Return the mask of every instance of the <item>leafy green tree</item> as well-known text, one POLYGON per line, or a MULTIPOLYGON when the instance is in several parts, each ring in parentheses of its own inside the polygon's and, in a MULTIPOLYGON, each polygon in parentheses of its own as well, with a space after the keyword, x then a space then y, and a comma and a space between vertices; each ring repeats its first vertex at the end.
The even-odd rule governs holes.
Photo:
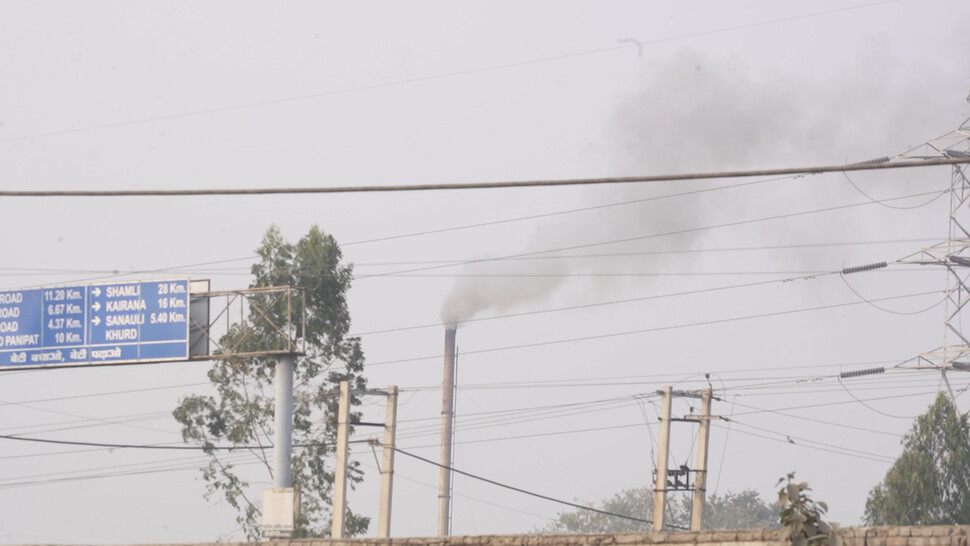
POLYGON ((727 492, 723 496, 713 495, 706 499, 704 515, 704 529, 752 529, 773 528, 778 526, 778 510, 776 506, 765 502, 755 490, 748 489, 737 493, 727 492))
MULTIPOLYGON (((545 533, 605 533, 648 532, 652 530, 653 507, 653 491, 648 487, 624 489, 595 507, 605 512, 633 517, 643 521, 636 521, 581 509, 560 512, 554 521, 538 531, 545 533)), ((723 495, 709 495, 705 503, 703 529, 744 529, 777 527, 777 510, 771 505, 762 500, 756 491, 750 489, 737 493, 729 492, 723 495)), ((691 511, 691 495, 684 494, 675 499, 669 494, 665 519, 667 526, 676 529, 686 529, 690 527, 691 511)))
MULTIPOLYGON (((296 529, 296 537, 323 537, 329 534, 334 473, 327 461, 335 444, 337 404, 336 387, 346 379, 357 392, 367 387, 363 372, 364 358, 359 339, 348 337, 350 318, 345 295, 352 281, 352 267, 341 263, 341 251, 335 240, 315 226, 294 245, 284 240, 277 226, 269 227, 257 252, 260 260, 251 268, 255 278, 250 288, 294 286, 305 290, 306 327, 296 321, 292 334, 306 345, 306 353, 294 360, 293 438, 294 448, 291 464, 291 481, 301 494, 301 507, 296 529)), ((274 419, 273 381, 276 361, 272 358, 244 356, 215 360, 208 375, 216 394, 183 397, 173 414, 182 427, 183 440, 201 445, 209 460, 201 473, 207 484, 207 498, 217 494, 237 510, 237 521, 251 541, 259 538, 261 491, 253 489, 235 470, 230 452, 213 450, 214 445, 238 446, 255 454, 272 475, 272 443, 274 419)), ((280 331, 271 325, 285 323, 289 305, 275 294, 256 294, 250 302, 261 311, 252 313, 242 322, 231 327, 219 345, 234 346, 233 355, 284 348, 280 331)), ((344 530, 349 537, 365 532, 370 519, 348 512, 344 530)), ((363 479, 358 463, 349 462, 348 475, 352 486, 363 479)), ((352 412, 351 422, 359 421, 359 412, 352 412)), ((355 395, 351 404, 360 404, 355 395)))
POLYGON ((970 449, 970 427, 967 415, 960 415, 948 396, 941 393, 926 413, 918 417, 911 430, 902 440, 904 450, 887 473, 883 481, 871 490, 866 505, 864 521, 869 525, 943 525, 970 524, 970 449))
POLYGON ((836 526, 826 521, 827 504, 823 502, 813 500, 808 493, 811 489, 806 482, 795 482, 793 472, 779 480, 778 484, 782 484, 787 480, 778 493, 778 502, 780 509, 779 517, 781 525, 789 530, 791 540, 794 546, 839 546, 841 542, 836 526))

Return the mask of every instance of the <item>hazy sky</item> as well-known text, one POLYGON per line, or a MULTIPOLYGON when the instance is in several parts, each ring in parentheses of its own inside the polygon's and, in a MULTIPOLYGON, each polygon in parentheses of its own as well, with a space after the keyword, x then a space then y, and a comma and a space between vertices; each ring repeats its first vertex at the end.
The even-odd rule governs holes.
MULTIPOLYGON (((941 345, 943 270, 900 265, 841 279, 841 268, 906 257, 946 236, 948 168, 893 172, 617 186, 256 197, 2 198, 0 289, 132 279, 211 278, 213 290, 244 288, 260 237, 273 222, 293 241, 315 224, 337 237, 358 277, 350 294, 353 330, 363 337, 370 386, 401 386, 399 446, 421 456, 437 459, 443 317, 476 318, 459 329, 457 468, 563 500, 594 503, 622 489, 650 484, 657 431, 657 389, 715 387, 714 413, 733 418, 712 428, 709 489, 721 494, 753 487, 771 501, 777 478, 795 470, 844 526, 859 523, 867 494, 898 456, 901 436, 937 393, 939 373, 902 370, 838 382, 838 373, 898 364, 941 345), (523 254, 527 259, 463 262, 523 254)), ((970 5, 960 0, 873 2, 466 2, 460 3, 0 2, 0 185, 4 190, 266 188, 552 179, 841 164, 895 155, 958 126, 970 85, 970 5)), ((230 509, 218 497, 206 502, 198 455, 58 446, 0 439, 0 543, 198 542, 241 538, 230 509)), ((207 362, 0 373, 0 434, 74 441, 151 444, 181 440, 171 412, 181 396, 205 391, 207 362)), ((517 533, 543 527, 564 507, 458 476, 455 480, 454 534, 517 533)), ((399 456, 392 535, 435 534, 437 468, 399 456)), ((352 453, 370 474, 350 499, 354 510, 377 516, 379 482, 371 449, 359 443, 352 453)), ((671 462, 693 464, 693 428, 677 425, 671 462)), ((256 493, 269 483, 252 459, 239 458, 256 493)), ((365 420, 382 419, 383 399, 365 405, 365 420)), ((961 394, 970 379, 954 373, 950 379, 961 394)), ((675 415, 691 411, 687 400, 676 401, 675 415)))

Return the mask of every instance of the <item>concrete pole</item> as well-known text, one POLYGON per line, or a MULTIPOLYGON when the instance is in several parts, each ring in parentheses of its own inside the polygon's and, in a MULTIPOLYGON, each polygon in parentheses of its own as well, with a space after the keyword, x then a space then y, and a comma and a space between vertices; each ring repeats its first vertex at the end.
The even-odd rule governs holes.
POLYGON ((705 503, 709 438, 711 419, 712 390, 709 388, 702 391, 701 413, 699 423, 697 457, 696 463, 692 504, 691 531, 700 531, 702 527, 704 503, 705 503))
POLYGON ((660 432, 654 489, 653 526, 653 532, 661 532, 664 526, 665 508, 666 498, 669 443, 672 401, 672 387, 666 386, 659 392, 662 393, 660 423, 660 432))
POLYGON ((337 421, 337 436, 334 489, 332 512, 332 522, 331 539, 343 538, 346 509, 347 466, 349 451, 348 446, 349 426, 350 390, 348 381, 341 381, 339 388, 339 399, 337 421))
POLYGON ((442 390, 442 415, 440 452, 441 466, 439 473, 439 485, 438 536, 450 536, 451 480, 453 423, 454 414, 455 368, 455 348, 456 328, 448 327, 445 333, 444 362, 442 390))
POLYGON ((387 391, 386 413, 383 446, 383 455, 381 469, 381 483, 377 538, 388 538, 390 533, 392 491, 393 487, 394 462, 396 435, 396 423, 398 390, 397 386, 388 386, 387 391))
POLYGON ((291 464, 293 409, 293 378, 295 357, 291 355, 283 355, 278 358, 276 363, 275 388, 275 419, 274 442, 274 488, 286 488, 291 487, 291 464))

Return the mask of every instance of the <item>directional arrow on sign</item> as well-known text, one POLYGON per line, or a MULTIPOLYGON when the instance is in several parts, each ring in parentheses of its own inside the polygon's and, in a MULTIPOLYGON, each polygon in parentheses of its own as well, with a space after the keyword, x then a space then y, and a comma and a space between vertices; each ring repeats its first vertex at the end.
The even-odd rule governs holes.
POLYGON ((99 325, 101 321, 99 317, 97 316, 95 316, 92 320, 91 322, 96 326, 98 326, 99 325))
POLYGON ((93 287, 91 291, 92 294, 96 297, 100 296, 101 295, 101 291, 100 288, 96 287, 93 287))
POLYGON ((101 306, 99 302, 95 302, 92 306, 92 309, 96 312, 100 310, 101 306))

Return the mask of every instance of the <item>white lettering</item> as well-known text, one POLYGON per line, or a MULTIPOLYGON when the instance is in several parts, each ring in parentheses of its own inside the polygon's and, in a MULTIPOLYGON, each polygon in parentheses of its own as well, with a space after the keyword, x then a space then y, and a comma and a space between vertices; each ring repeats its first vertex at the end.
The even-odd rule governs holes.
POLYGON ((20 308, 0 308, 0 318, 18 318, 20 315, 20 308))
POLYGON ((18 304, 23 302, 23 293, 17 292, 0 292, 0 304, 18 304))
POLYGON ((105 333, 105 340, 138 340, 138 333, 137 329, 131 328, 130 329, 112 330, 107 330, 105 333))
POLYGON ((138 311, 145 310, 147 306, 144 300, 126 300, 108 301, 106 304, 106 311, 110 312, 127 311, 138 311))
POLYGON ((52 352, 38 353, 30 355, 31 362, 59 362, 63 361, 63 354, 60 350, 52 352))
POLYGON ((106 287, 106 294, 108 298, 127 297, 136 297, 140 296, 140 285, 123 285, 121 286, 110 286, 106 287))
POLYGON ((19 329, 19 324, 16 322, 0 322, 0 333, 13 332, 17 332, 19 329))
POLYGON ((141 325, 145 323, 145 316, 141 314, 130 314, 128 315, 109 315, 105 317, 105 325, 109 327, 114 326, 120 326, 141 325))
POLYGON ((18 335, 8 335, 3 337, 4 343, 2 344, 9 346, 33 346, 39 344, 39 334, 20 334, 18 335))
POLYGON ((92 359, 100 360, 104 360, 110 358, 121 358, 121 347, 116 347, 112 349, 98 350, 92 350, 91 355, 92 359))

